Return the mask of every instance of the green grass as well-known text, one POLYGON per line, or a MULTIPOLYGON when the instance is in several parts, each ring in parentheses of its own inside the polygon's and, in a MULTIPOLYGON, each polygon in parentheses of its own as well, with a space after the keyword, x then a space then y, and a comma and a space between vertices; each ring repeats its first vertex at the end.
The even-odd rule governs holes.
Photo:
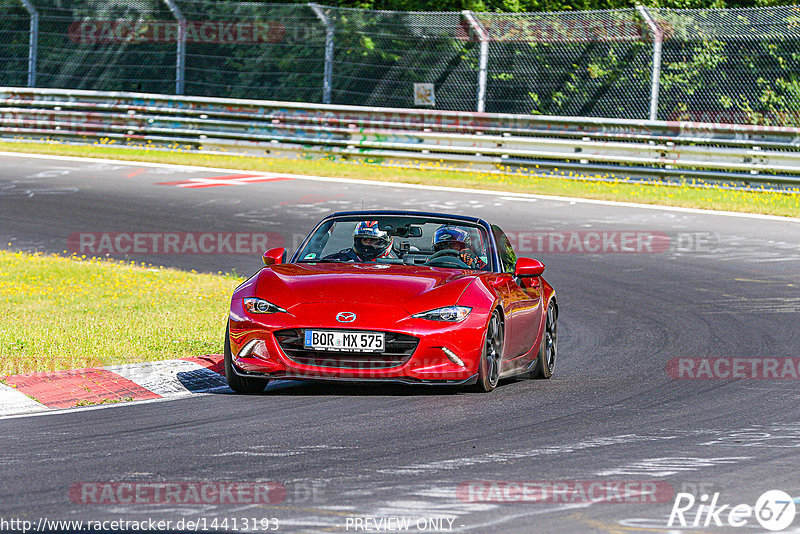
POLYGON ((0 376, 38 371, 50 371, 194 356, 221 352, 230 297, 240 278, 228 275, 214 275, 129 264, 95 258, 65 257, 0 250, 0 376))
POLYGON ((550 176, 540 177, 517 174, 500 174, 477 171, 458 171, 447 169, 440 163, 429 164, 420 169, 401 169, 368 162, 344 162, 325 159, 287 159, 204 154, 178 149, 170 151, 125 149, 102 143, 84 146, 53 143, 24 143, 0 142, 0 150, 7 151, 105 158, 124 160, 194 165, 254 171, 262 171, 433 185, 451 187, 461 187, 642 203, 798 217, 800 213, 800 194, 732 191, 719 188, 698 188, 688 184, 680 186, 630 184, 615 182, 600 182, 583 179, 568 180, 550 176))

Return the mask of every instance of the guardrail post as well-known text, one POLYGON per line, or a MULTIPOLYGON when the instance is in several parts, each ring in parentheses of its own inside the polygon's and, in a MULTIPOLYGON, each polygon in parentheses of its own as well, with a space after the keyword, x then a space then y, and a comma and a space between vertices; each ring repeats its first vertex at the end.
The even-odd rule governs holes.
POLYGON ((653 34, 654 41, 652 73, 651 78, 652 81, 649 120, 657 120, 660 82, 660 77, 662 50, 663 34, 644 6, 638 5, 636 9, 647 24, 653 34))
POLYGON ((315 3, 308 3, 309 7, 313 10, 315 14, 325 27, 326 35, 323 85, 323 104, 330 104, 332 100, 333 69, 334 53, 335 26, 319 5, 315 3))
POLYGON ((476 111, 481 113, 485 111, 488 62, 488 56, 489 36, 482 24, 475 18, 472 12, 468 10, 463 10, 462 14, 478 37, 480 42, 480 50, 477 100, 476 111))
POLYGON ((36 87, 36 81, 38 57, 39 15, 30 0, 21 0, 30 17, 28 71, 28 87, 36 87))
POLYGON ((178 32, 176 58, 176 87, 175 91, 177 95, 184 95, 185 75, 186 36, 186 20, 179 7, 174 0, 165 0, 165 2, 178 23, 178 32))

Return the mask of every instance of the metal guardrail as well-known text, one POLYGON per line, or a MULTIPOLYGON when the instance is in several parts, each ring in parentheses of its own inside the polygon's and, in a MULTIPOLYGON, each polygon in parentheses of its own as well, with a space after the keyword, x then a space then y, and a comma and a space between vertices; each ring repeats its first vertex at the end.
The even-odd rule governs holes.
POLYGON ((0 133, 4 138, 47 139, 95 142, 106 137, 126 146, 180 147, 261 155, 296 156, 301 153, 371 161, 391 165, 413 165, 422 162, 439 163, 458 168, 560 175, 604 180, 625 179, 674 183, 684 181, 724 182, 726 187, 768 186, 800 192, 800 128, 637 120, 513 115, 302 104, 282 102, 49 89, 5 88, 0 88, 0 133))

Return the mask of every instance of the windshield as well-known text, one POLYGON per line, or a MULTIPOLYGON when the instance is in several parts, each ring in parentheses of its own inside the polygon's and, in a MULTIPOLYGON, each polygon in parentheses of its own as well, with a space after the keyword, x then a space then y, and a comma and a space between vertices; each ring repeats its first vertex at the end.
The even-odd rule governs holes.
POLYGON ((349 218, 330 220, 318 227, 297 256, 299 262, 308 263, 332 262, 339 263, 367 263, 421 265, 450 268, 480 270, 490 270, 488 243, 485 230, 480 226, 460 221, 414 217, 373 217, 366 219, 349 218))

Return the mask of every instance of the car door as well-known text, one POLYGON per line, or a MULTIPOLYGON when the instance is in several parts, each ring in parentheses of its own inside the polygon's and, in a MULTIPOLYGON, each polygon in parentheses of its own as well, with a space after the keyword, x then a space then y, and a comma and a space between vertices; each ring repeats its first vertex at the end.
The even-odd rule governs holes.
POLYGON ((541 317, 541 288, 539 279, 514 279, 513 274, 517 257, 506 234, 497 225, 492 228, 500 259, 500 266, 503 271, 511 275, 500 288, 503 293, 504 308, 506 315, 506 346, 504 350, 504 357, 507 363, 505 367, 509 369, 527 365, 528 359, 520 360, 520 358, 531 350, 538 334, 541 317))

